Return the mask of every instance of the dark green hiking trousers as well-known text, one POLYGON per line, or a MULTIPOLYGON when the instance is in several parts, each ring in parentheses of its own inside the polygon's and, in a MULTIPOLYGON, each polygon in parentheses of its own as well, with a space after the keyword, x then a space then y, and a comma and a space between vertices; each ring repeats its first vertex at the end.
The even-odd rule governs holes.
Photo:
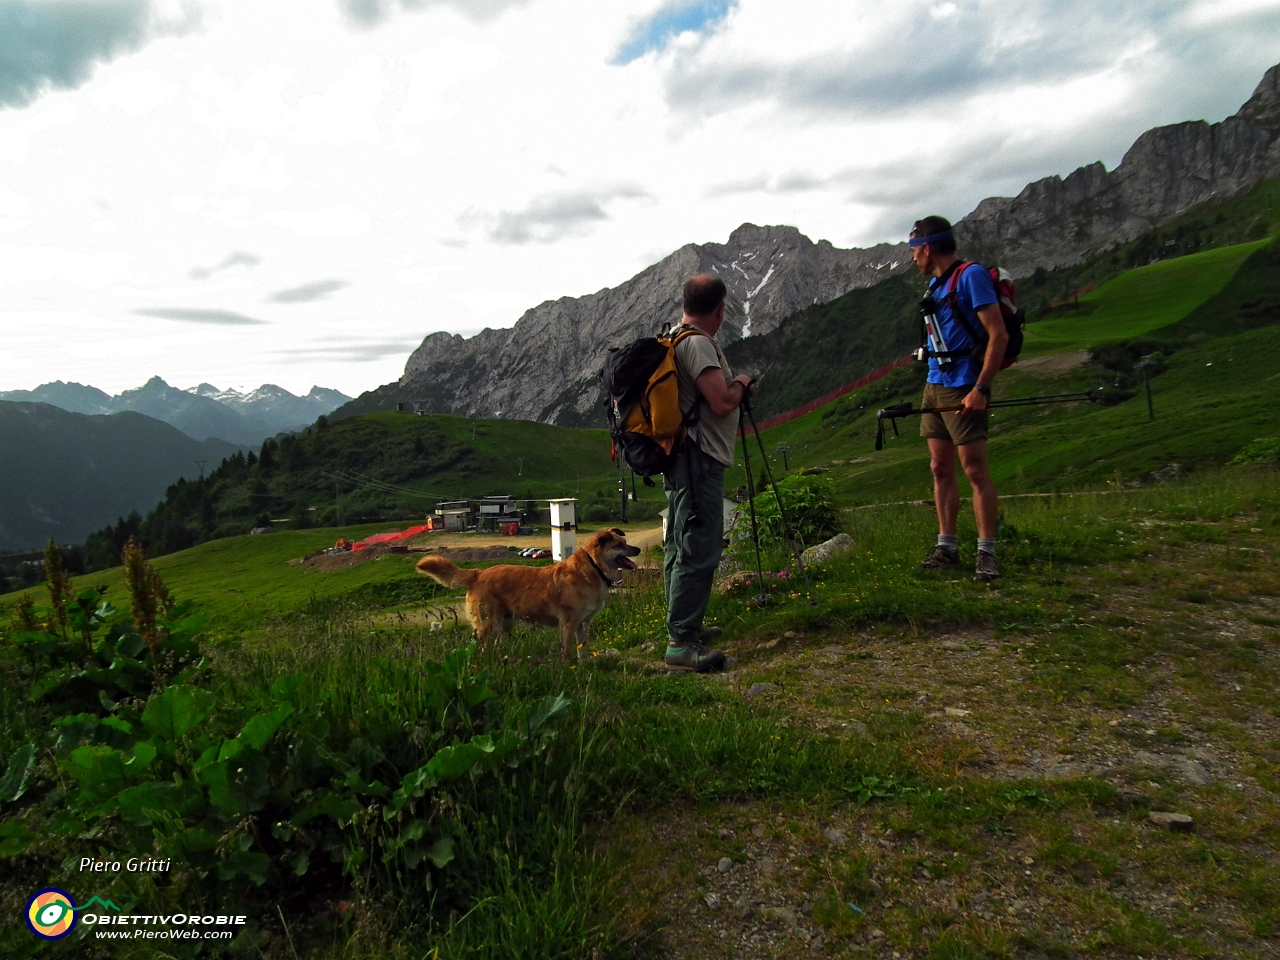
POLYGON ((667 603, 667 627, 669 639, 678 644, 697 640, 723 550, 723 497, 725 466, 701 451, 691 441, 686 441, 674 467, 663 476, 668 503, 668 514, 664 544, 664 586, 667 603))

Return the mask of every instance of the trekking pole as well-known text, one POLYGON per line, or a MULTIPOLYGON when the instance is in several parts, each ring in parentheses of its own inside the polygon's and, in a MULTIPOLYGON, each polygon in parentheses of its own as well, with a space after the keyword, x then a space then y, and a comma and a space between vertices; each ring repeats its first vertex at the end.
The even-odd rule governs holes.
POLYGON ((772 598, 765 592, 759 538, 759 533, 754 503, 755 491, 750 464, 748 444, 745 429, 745 423, 740 422, 740 435, 742 439, 744 468, 746 475, 746 483, 751 533, 756 561, 758 593, 754 599, 758 606, 765 606, 772 602, 772 598))
MULTIPOLYGON (((760 432, 754 417, 749 397, 744 394, 742 407, 751 425, 760 450, 766 476, 773 491, 778 508, 783 531, 790 545, 798 568, 804 581, 810 606, 816 606, 818 602, 814 599, 808 574, 801 557, 801 552, 797 543, 798 537, 794 529, 788 522, 781 496, 768 464, 768 459, 760 432)), ((746 445, 744 436, 744 450, 746 445)))
MULTIPOLYGON (((895 437, 899 435, 896 423, 896 418, 934 413, 955 412, 964 409, 962 405, 914 409, 910 403, 904 403, 879 410, 876 415, 877 427, 875 450, 879 451, 883 449, 884 441, 884 420, 890 421, 895 437)), ((1100 399, 1100 391, 1091 389, 1079 392, 1041 397, 1014 398, 989 402, 986 409, 996 409, 1040 405, 1056 403, 1081 402, 1097 403, 1100 399)))

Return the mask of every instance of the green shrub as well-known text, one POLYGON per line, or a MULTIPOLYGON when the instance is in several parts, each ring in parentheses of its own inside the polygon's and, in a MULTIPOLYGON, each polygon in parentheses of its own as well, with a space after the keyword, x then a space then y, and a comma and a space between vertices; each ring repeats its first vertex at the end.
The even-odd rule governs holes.
POLYGON ((1280 437, 1259 438, 1246 446, 1227 464, 1234 466, 1274 463, 1280 460, 1280 437))
POLYGON ((782 501, 788 523, 806 546, 815 544, 830 537, 838 530, 839 518, 833 502, 831 483, 822 477, 800 475, 785 478, 777 483, 777 498, 772 489, 765 489, 755 497, 754 506, 762 544, 785 542, 782 519, 778 509, 778 497, 782 501))

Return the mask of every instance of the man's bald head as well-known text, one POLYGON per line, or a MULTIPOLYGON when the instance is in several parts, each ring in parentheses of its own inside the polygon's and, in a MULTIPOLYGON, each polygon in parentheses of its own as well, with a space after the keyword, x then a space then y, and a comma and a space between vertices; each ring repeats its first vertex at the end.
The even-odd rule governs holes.
POLYGON ((699 274, 686 281, 683 288, 683 312, 688 317, 706 317, 713 313, 725 300, 727 293, 726 285, 719 277, 712 274, 699 274))

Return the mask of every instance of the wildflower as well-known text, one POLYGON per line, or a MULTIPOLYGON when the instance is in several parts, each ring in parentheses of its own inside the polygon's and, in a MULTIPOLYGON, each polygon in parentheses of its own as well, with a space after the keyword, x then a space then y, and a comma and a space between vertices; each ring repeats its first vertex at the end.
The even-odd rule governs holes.
POLYGON ((34 614, 34 602, 30 594, 24 594, 18 600, 14 612, 14 625, 19 630, 33 632, 40 628, 34 614))
POLYGON ((70 575, 63 570, 61 552, 50 537, 45 552, 45 564, 46 580, 53 617, 48 626, 51 628, 56 626, 65 638, 67 623, 67 600, 72 594, 72 583, 70 575))
POLYGON ((166 586, 146 559, 142 546, 131 536, 122 554, 126 585, 130 595, 133 622, 143 640, 153 652, 157 649, 165 638, 163 631, 157 625, 157 615, 166 614, 172 609, 173 603, 166 586))

